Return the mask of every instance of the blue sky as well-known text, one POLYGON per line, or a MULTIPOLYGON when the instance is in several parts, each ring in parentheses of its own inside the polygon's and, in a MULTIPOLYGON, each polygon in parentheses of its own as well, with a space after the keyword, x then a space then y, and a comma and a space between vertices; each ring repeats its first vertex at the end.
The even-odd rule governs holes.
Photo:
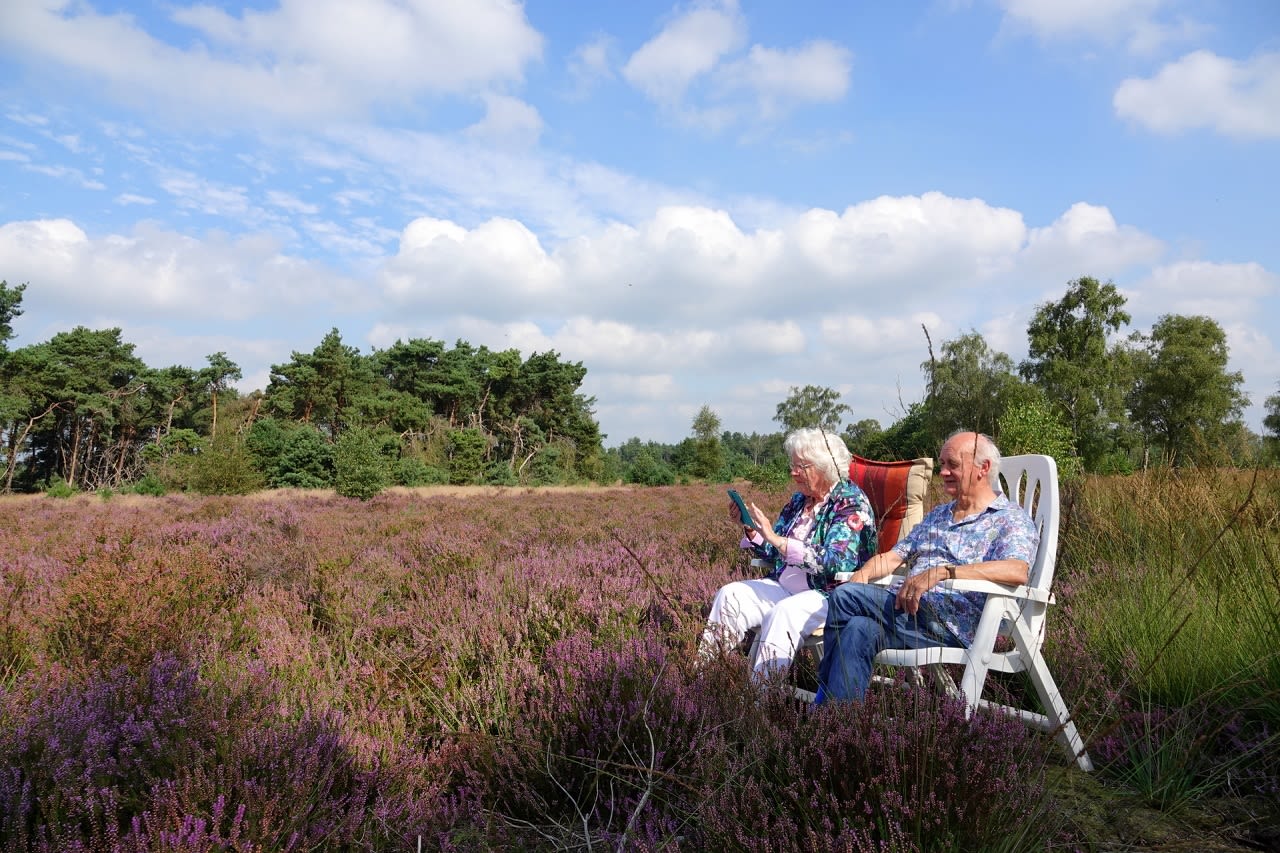
POLYGON ((608 446, 632 436, 672 442, 688 435, 696 411, 708 403, 729 430, 772 431, 774 409, 793 385, 837 387, 857 418, 890 423, 921 396, 926 327, 935 346, 971 330, 1019 361, 1031 312, 1085 274, 1114 282, 1127 297, 1133 330, 1147 331, 1163 313, 1209 314, 1223 326, 1252 403, 1245 420, 1259 430, 1263 403, 1280 381, 1280 255, 1275 198, 1280 187, 1280 4, 1270 0, 944 0, 932 2, 506 2, 494 0, 277 0, 209 5, 141 0, 4 0, 0 13, 0 278, 29 285, 12 346, 36 343, 77 325, 120 328, 146 364, 200 366, 221 350, 245 371, 241 389, 265 388, 271 366, 314 348, 332 327, 363 353, 415 336, 559 354, 584 363, 608 446))

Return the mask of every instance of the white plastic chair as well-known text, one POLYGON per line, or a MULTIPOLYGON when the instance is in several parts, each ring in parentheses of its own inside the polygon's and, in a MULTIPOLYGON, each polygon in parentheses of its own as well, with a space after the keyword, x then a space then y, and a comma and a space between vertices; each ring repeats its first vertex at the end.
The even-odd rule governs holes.
MULTIPOLYGON (((1092 771, 1093 765, 1042 654, 1047 606, 1055 601, 1051 592, 1058 542, 1060 505, 1056 462, 1046 455, 1005 456, 999 469, 1006 496, 1029 511, 1040 533, 1039 546, 1026 585, 1016 587, 975 580, 944 581, 945 586, 955 590, 987 593, 985 607, 970 648, 931 647, 917 650, 884 650, 876 656, 875 663, 903 667, 922 667, 940 664, 961 664, 965 668, 958 689, 949 677, 942 679, 952 693, 963 697, 970 713, 979 705, 1009 714, 1038 729, 1053 734, 1082 771, 1092 771), (1046 714, 981 699, 985 683, 989 672, 1027 672, 1046 714), (1013 649, 997 653, 996 640, 1002 636, 1011 639, 1013 649)), ((876 582, 888 585, 894 579, 891 575, 876 582)))

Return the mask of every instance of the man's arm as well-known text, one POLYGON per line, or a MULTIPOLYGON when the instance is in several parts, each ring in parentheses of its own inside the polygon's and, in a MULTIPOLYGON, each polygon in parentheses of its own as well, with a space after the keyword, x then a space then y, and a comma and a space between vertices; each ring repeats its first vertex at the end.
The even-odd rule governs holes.
POLYGON ((872 557, 861 568, 854 572, 851 578, 852 582, 868 583, 895 572, 904 563, 904 559, 893 551, 893 549, 872 557))
POLYGON ((949 579, 981 580, 1015 586, 1027 583, 1029 575, 1029 563, 1019 559, 1004 559, 970 564, 947 566, 937 566, 907 578, 898 593, 895 603, 896 607, 910 614, 917 613, 921 596, 935 585, 949 579))

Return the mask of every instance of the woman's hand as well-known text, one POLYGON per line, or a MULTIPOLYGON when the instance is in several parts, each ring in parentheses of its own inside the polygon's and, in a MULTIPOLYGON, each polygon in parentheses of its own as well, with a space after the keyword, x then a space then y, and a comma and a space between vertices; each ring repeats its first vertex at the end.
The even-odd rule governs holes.
POLYGON ((744 523, 751 524, 759 530, 767 538, 768 534, 772 529, 768 516, 754 503, 748 503, 747 505, 752 517, 750 520, 744 520, 744 523))
POLYGON ((757 528, 759 532, 771 530, 771 526, 767 517, 754 502, 747 505, 751 518, 742 518, 736 503, 731 500, 729 517, 732 522, 748 528, 757 528))

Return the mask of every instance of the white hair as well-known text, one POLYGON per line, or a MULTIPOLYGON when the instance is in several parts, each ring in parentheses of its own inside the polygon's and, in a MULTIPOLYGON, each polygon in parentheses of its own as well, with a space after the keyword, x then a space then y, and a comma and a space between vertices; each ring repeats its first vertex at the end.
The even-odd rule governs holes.
POLYGON ((815 465, 832 481, 847 480, 852 455, 839 435, 819 428, 802 428, 789 433, 782 447, 792 461, 798 456, 815 465))

